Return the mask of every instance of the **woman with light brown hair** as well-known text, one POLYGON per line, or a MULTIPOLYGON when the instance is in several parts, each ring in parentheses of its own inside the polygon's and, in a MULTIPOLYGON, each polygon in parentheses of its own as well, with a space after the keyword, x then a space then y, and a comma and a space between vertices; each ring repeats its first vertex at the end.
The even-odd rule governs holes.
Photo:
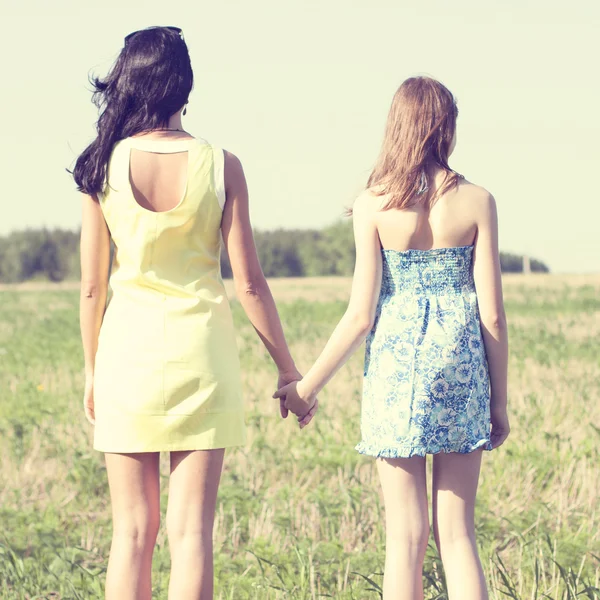
POLYGON ((366 348, 361 426, 362 438, 356 449, 363 454, 376 457, 386 509, 386 552, 384 600, 423 599, 422 568, 430 531, 427 496, 426 455, 433 454, 432 504, 434 537, 443 562, 450 600, 482 600, 488 597, 475 539, 474 507, 483 450, 498 448, 510 434, 507 413, 507 328, 502 295, 495 200, 488 191, 465 180, 447 162, 455 146, 457 110, 453 94, 440 83, 426 76, 407 79, 395 93, 388 119, 383 146, 364 193, 357 199, 353 210, 356 251, 356 265, 349 307, 322 353, 303 380, 286 385, 276 393, 291 411, 304 416, 313 404, 318 393, 366 338, 366 348))

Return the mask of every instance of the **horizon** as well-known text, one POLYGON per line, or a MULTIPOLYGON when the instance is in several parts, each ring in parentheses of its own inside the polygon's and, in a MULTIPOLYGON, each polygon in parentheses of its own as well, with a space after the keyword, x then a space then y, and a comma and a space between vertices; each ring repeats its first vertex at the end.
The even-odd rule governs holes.
POLYGON ((180 2, 175 13, 156 0, 146 2, 143 13, 110 0, 105 8, 119 7, 118 21, 108 9, 99 14, 91 7, 61 0, 49 5, 38 0, 32 4, 3 5, 0 10, 8 26, 0 43, 5 56, 12 56, 1 84, 6 114, 20 116, 5 123, 1 159, 5 197, 13 200, 0 225, 0 235, 29 228, 79 228, 81 207, 73 181, 64 170, 93 138, 96 115, 87 80, 88 73, 104 75, 122 46, 126 33, 154 24, 182 26, 194 68, 195 86, 184 122, 185 129, 235 153, 243 163, 249 185, 251 217, 256 230, 321 229, 340 220, 345 207, 358 195, 376 158, 393 92, 406 77, 426 73, 441 80, 456 96, 459 108, 458 143, 450 165, 470 180, 489 189, 497 199, 500 222, 500 251, 540 259, 554 273, 592 273, 600 271, 600 237, 596 234, 600 208, 583 175, 593 171, 600 156, 594 141, 600 132, 600 82, 592 76, 599 47, 594 33, 600 25, 600 3, 583 0, 568 5, 537 0, 496 2, 483 6, 475 0, 461 0, 450 5, 438 0, 423 7, 376 0, 368 6, 349 6, 340 0, 281 3, 263 0, 249 6, 238 0, 216 4, 180 2), (23 191, 28 181, 42 182, 42 188, 23 191), (103 35, 89 35, 91 26, 103 35))

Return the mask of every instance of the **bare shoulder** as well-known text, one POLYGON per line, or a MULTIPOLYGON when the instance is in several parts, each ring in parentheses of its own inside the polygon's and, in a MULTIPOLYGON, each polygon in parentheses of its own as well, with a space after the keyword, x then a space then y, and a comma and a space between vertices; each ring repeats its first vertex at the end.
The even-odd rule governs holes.
POLYGON ((224 176, 226 189, 230 189, 234 186, 238 185, 245 181, 245 177, 241 161, 236 155, 226 150, 223 150, 224 156, 224 176))
POLYGON ((224 149, 223 151, 224 157, 225 168, 231 171, 238 171, 243 169, 240 159, 236 155, 229 151, 224 149))
POLYGON ((477 215, 482 217, 489 216, 496 212, 496 204, 494 196, 488 190, 483 187, 470 182, 464 178, 459 181, 457 191, 457 195, 468 205, 469 209, 477 215))
POLYGON ((372 217, 380 208, 382 201, 381 196, 371 189, 366 189, 355 200, 353 207, 353 213, 355 217, 364 218, 372 217))

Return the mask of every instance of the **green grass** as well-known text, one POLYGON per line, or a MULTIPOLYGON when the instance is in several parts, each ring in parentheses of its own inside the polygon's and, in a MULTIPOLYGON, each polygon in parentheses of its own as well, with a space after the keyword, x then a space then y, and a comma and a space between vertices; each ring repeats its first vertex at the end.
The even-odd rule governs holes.
MULTIPOLYGON (((600 279, 581 281, 546 277, 509 279, 506 292, 511 336, 510 401, 513 431, 503 450, 485 455, 478 501, 478 539, 492 598, 551 599, 599 598, 600 562, 600 367, 596 345, 600 331, 600 279)), ((242 600, 337 598, 342 600, 380 598, 384 553, 383 509, 374 463, 352 450, 359 437, 361 358, 358 353, 326 389, 316 421, 300 434, 291 420, 281 421, 271 397, 277 375, 239 306, 233 303, 244 375, 249 441, 246 447, 228 452, 219 498, 215 536, 216 598, 242 600)), ((103 457, 91 449, 91 431, 80 408, 83 380, 76 290, 0 291, 0 451, 0 599, 101 599, 111 532, 110 509, 103 457)), ((311 365, 345 307, 342 297, 348 281, 326 280, 275 284, 280 310, 294 355, 303 369, 311 365)), ((166 598, 170 560, 165 532, 161 529, 154 561, 154 598, 166 598)), ((441 563, 432 544, 425 564, 426 598, 446 598, 441 563)), ((162 460, 163 511, 167 503, 168 469, 162 460)))

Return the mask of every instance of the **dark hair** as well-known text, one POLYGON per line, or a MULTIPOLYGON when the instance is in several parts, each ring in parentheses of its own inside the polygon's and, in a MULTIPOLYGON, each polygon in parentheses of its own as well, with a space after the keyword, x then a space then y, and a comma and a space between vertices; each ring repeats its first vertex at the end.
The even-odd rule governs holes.
POLYGON ((125 44, 111 70, 104 79, 94 77, 90 80, 94 88, 92 100, 99 110, 100 115, 96 125, 97 137, 79 156, 72 173, 79 190, 92 195, 101 192, 105 185, 107 166, 113 147, 118 141, 144 131, 165 127, 170 117, 186 104, 193 85, 193 74, 187 46, 179 29, 172 27, 151 27, 131 33, 125 39, 125 44))

